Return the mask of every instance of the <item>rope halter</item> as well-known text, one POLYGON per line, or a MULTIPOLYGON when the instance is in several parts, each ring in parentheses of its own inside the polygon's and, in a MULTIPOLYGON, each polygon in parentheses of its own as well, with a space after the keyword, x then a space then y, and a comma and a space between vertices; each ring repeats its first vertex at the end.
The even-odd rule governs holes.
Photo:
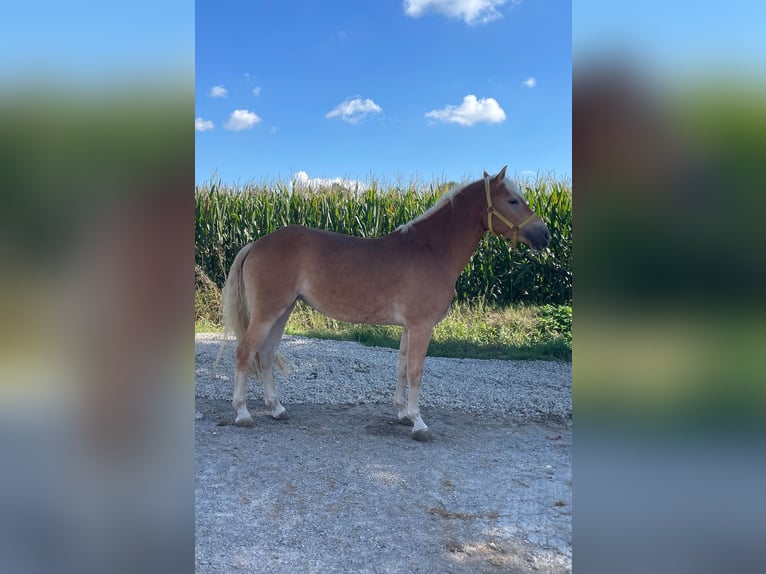
POLYGON ((492 226, 493 215, 511 229, 511 249, 515 251, 518 238, 518 234, 521 229, 537 216, 534 212, 517 225, 508 220, 503 214, 495 210, 492 204, 490 186, 490 180, 489 176, 485 176, 484 180, 487 203, 487 208, 488 228, 491 233, 495 233, 492 226))

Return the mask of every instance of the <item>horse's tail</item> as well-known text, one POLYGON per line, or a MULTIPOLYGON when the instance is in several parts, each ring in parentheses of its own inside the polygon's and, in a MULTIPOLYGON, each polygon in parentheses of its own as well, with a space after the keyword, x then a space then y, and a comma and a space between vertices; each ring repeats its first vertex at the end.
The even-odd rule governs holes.
POLYGON ((244 291, 244 284, 242 273, 244 262, 253 244, 248 242, 237 254, 232 264, 224 285, 222 293, 223 297, 222 316, 225 334, 233 333, 238 341, 241 341, 250 321, 250 315, 244 291))
MULTIPOLYGON (((222 293, 222 317, 224 328, 224 338, 214 365, 214 370, 228 341, 228 334, 233 333, 238 341, 242 340, 251 318, 245 294, 243 275, 243 264, 253 244, 248 242, 236 255, 225 282, 222 293)), ((289 370, 289 363, 281 353, 276 352, 275 365, 283 374, 287 374, 289 370)), ((256 353, 255 364, 256 373, 260 371, 260 357, 256 353)))

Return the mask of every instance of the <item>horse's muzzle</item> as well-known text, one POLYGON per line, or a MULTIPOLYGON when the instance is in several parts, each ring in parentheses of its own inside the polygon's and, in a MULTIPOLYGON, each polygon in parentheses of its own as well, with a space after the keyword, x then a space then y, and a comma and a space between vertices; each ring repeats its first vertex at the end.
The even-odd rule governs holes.
POLYGON ((544 223, 541 222, 537 224, 528 226, 523 229, 521 238, 532 250, 540 251, 546 248, 550 243, 550 233, 547 227, 544 223))

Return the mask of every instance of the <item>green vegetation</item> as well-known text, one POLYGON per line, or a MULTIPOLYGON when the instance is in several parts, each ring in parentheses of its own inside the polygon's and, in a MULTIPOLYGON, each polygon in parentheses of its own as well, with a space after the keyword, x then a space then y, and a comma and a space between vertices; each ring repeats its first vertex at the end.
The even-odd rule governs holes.
MULTIPOLYGON (((571 360, 571 307, 535 306, 514 306, 503 309, 493 309, 482 304, 470 305, 454 304, 449 314, 436 326, 428 352, 430 356, 461 358, 571 360), (559 319, 555 325, 551 317, 559 319)), ((304 305, 297 305, 286 328, 286 333, 314 337, 356 341, 365 345, 385 347, 398 349, 402 327, 348 324, 331 319, 304 305)))
MULTIPOLYGON (((266 185, 249 184, 241 187, 225 187, 220 183, 212 182, 197 188, 195 195, 195 256, 197 265, 220 288, 235 254, 247 243, 289 224, 301 224, 363 237, 383 236, 427 210, 450 185, 411 186, 381 186, 373 181, 368 190, 357 193, 337 186, 316 191, 290 191, 290 187, 281 183, 266 185)), ((542 179, 533 185, 524 187, 524 194, 530 206, 548 224, 552 237, 551 246, 544 252, 534 254, 521 244, 517 253, 511 253, 508 242, 501 238, 485 236, 457 283, 457 302, 481 300, 491 305, 503 307, 513 303, 571 305, 572 192, 569 184, 542 179)))

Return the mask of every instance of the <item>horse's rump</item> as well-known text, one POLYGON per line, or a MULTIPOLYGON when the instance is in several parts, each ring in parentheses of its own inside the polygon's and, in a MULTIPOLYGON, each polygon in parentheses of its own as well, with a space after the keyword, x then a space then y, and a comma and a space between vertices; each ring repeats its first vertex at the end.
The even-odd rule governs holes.
MULTIPOLYGON (((235 257, 224 285, 222 293, 223 297, 223 310, 224 338, 216 361, 216 365, 227 342, 226 332, 233 332, 238 342, 242 340, 250 322, 251 314, 247 300, 247 296, 243 274, 244 263, 254 244, 249 242, 238 253, 235 257)), ((275 358, 275 366, 285 375, 289 370, 289 361, 278 351, 275 358)), ((257 352, 254 359, 253 370, 257 373, 261 372, 260 357, 257 352)))

